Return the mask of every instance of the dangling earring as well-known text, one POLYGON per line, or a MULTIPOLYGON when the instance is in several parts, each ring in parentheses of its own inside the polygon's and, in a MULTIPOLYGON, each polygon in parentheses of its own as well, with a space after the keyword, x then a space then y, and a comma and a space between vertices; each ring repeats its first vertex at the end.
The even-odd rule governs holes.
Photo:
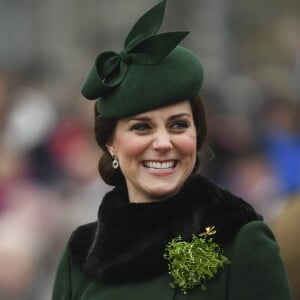
POLYGON ((118 169, 119 165, 119 162, 116 155, 114 153, 112 156, 113 159, 112 164, 112 168, 114 169, 118 169))

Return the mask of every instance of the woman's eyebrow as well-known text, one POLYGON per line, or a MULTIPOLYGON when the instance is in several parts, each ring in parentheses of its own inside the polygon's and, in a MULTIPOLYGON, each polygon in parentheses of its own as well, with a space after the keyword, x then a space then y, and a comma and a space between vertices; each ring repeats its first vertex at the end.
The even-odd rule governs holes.
MULTIPOLYGON (((151 121, 151 118, 147 116, 138 116, 134 117, 131 117, 127 119, 127 122, 136 121, 151 121)), ((180 114, 170 115, 172 116, 168 117, 168 120, 171 120, 179 118, 186 117, 190 118, 192 117, 191 114, 187 113, 178 113, 180 114)))
POLYGON ((145 117, 141 116, 142 117, 132 117, 127 119, 127 122, 134 121, 149 121, 152 119, 146 116, 145 117))
POLYGON ((168 118, 171 120, 179 118, 186 117, 192 118, 190 117, 192 117, 191 114, 187 113, 181 113, 179 114, 173 115, 168 118))

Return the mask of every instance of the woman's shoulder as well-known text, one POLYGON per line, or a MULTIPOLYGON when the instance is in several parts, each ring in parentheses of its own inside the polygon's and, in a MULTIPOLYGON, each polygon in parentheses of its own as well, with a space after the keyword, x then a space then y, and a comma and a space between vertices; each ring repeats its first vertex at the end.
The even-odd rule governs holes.
POLYGON ((89 247, 92 244, 96 234, 97 228, 97 222, 91 222, 93 223, 88 223, 80 226, 75 229, 72 233, 67 244, 67 249, 71 257, 73 262, 77 265, 82 265, 83 263, 83 259, 88 255, 89 247))
POLYGON ((226 254, 230 261, 231 275, 229 282, 229 288, 232 299, 280 299, 291 299, 290 290, 288 279, 284 265, 280 256, 280 251, 274 236, 271 230, 267 224, 259 220, 249 222, 240 228, 234 239, 225 250, 226 254), (241 291, 247 295, 247 298, 242 297, 241 291), (247 273, 247 277, 242 275, 247 273))
POLYGON ((264 221, 260 220, 254 220, 245 224, 240 228, 235 237, 234 242, 237 245, 243 245, 243 247, 247 246, 248 245, 253 247, 254 244, 258 247, 263 244, 267 243, 268 244, 272 244, 275 248, 279 248, 278 247, 275 236, 269 226, 264 221))

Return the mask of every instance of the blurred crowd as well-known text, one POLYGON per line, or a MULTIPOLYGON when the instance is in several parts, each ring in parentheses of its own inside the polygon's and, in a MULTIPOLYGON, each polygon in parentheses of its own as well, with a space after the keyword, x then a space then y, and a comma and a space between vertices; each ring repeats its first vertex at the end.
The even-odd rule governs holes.
POLYGON ((100 151, 93 140, 93 105, 78 105, 72 113, 60 112, 50 97, 40 89, 26 81, 20 82, 10 74, 2 72, 0 76, 1 129, 0 150, 0 294, 0 300, 20 299, 37 300, 50 298, 51 287, 56 266, 62 250, 72 230, 80 224, 94 221, 97 216, 97 211, 102 194, 108 190, 98 175, 97 168, 100 151))
MULTIPOLYGON (((0 64, 0 300, 46 300, 50 298, 53 280, 60 255, 73 229, 81 224, 94 221, 97 217, 97 211, 103 194, 111 188, 103 183, 98 173, 97 166, 101 151, 94 141, 93 124, 94 102, 84 101, 80 94, 80 84, 79 80, 89 66, 90 60, 82 62, 83 73, 65 81, 68 89, 59 84, 48 86, 46 80, 41 80, 39 72, 32 73, 30 69, 20 72, 0 64)), ((288 59, 287 67, 280 78, 274 78, 274 73, 269 67, 258 74, 248 69, 231 70, 220 82, 209 75, 202 93, 208 115, 209 132, 208 147, 201 155, 201 172, 251 203, 264 217, 266 222, 272 227, 282 249, 282 253, 287 264, 300 268, 299 254, 300 246, 295 237, 300 224, 300 97, 300 24, 284 24, 278 30, 278 37, 288 59)), ((299 271, 288 269, 295 290, 295 299, 300 299, 299 284, 299 271)), ((208 66, 208 75, 214 66, 204 59, 208 66)), ((97 54, 97 47, 92 53, 97 54)))

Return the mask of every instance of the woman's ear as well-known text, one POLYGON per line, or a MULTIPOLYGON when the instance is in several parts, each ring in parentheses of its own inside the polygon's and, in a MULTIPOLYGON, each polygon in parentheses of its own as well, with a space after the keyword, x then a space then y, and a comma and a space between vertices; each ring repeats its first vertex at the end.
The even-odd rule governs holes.
POLYGON ((114 144, 112 138, 111 140, 107 142, 106 147, 110 155, 112 156, 116 154, 116 148, 114 144))

